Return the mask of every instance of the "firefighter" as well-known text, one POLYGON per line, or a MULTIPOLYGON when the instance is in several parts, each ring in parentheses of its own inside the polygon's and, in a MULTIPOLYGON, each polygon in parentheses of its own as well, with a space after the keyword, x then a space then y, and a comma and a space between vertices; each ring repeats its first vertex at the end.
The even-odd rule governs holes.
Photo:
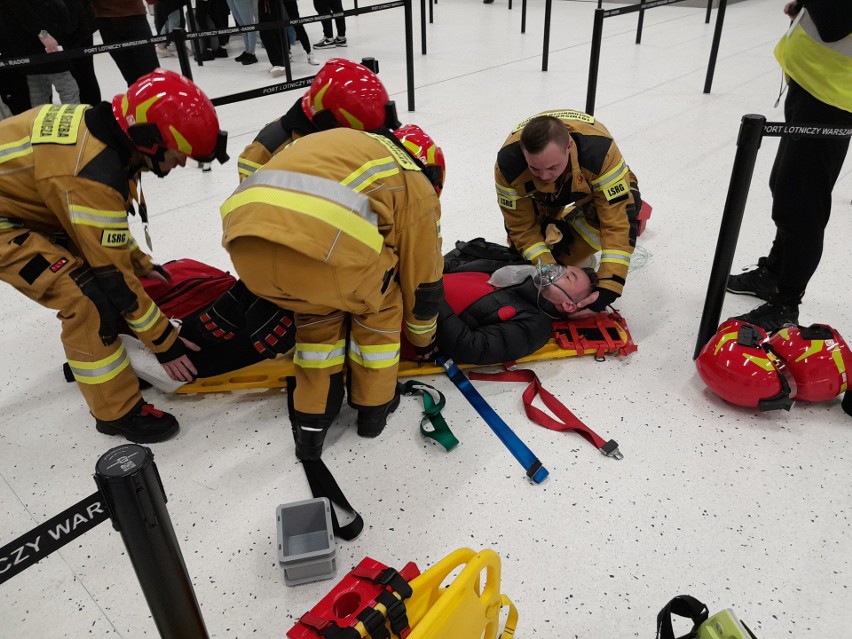
POLYGON ((305 95, 297 100, 285 115, 265 126, 241 155, 238 162, 239 180, 243 181, 267 162, 278 151, 293 140, 323 130, 340 127, 371 131, 386 126, 393 128, 399 127, 393 105, 384 86, 378 76, 365 66, 343 58, 333 58, 326 62, 317 74, 305 95))
POLYGON ((190 381, 195 370, 177 331, 143 290, 138 276, 159 274, 158 266, 138 248, 128 228, 128 214, 141 170, 163 177, 174 167, 184 165, 188 156, 200 160, 225 159, 226 133, 220 132, 214 106, 193 83, 173 72, 159 69, 137 80, 124 94, 96 105, 45 105, 0 122, 0 279, 47 308, 56 310, 62 325, 62 340, 68 363, 100 432, 144 443, 163 441, 179 431, 176 418, 145 403, 117 330, 122 319, 153 352, 171 378, 190 381))
POLYGON ((222 206, 223 242, 242 281, 254 294, 296 312, 295 378, 288 380, 288 400, 298 459, 319 459, 326 432, 341 407, 344 394, 343 369, 347 365, 348 403, 358 411, 358 435, 378 437, 399 401, 396 386, 401 329, 416 348, 416 357, 426 359, 433 353, 438 308, 443 296, 439 193, 444 179, 443 153, 419 127, 409 125, 398 130, 370 133, 341 128, 320 132, 293 142, 247 179, 222 206))
POLYGON ((604 310, 622 294, 636 239, 641 201, 636 178, 625 162, 609 131, 591 115, 571 110, 557 110, 543 113, 528 119, 516 126, 499 151, 495 167, 496 192, 510 241, 526 260, 535 264, 583 265, 594 254, 600 252, 597 286, 592 294, 577 304, 580 310, 571 317, 582 317, 604 310))

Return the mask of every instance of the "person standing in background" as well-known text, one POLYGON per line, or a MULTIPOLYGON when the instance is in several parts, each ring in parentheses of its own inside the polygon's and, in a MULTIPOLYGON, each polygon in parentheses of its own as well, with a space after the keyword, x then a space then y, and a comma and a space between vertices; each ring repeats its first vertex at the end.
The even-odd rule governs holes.
MULTIPOLYGON (((747 272, 729 276, 727 288, 731 293, 752 295, 764 299, 766 303, 736 318, 773 332, 788 324, 798 324, 800 303, 811 278, 817 270, 822 254, 825 230, 831 211, 832 192, 841 170, 849 147, 849 138, 824 139, 808 137, 785 136, 781 138, 769 182, 773 200, 772 217, 776 227, 776 234, 769 254, 759 259, 757 268, 747 272)), ((783 11, 794 20, 773 51, 784 72, 788 86, 784 109, 787 124, 816 124, 843 127, 852 127, 852 4, 847 0, 800 0, 786 4, 783 11)))
MULTIPOLYGON (((95 26, 99 30, 104 44, 152 38, 152 34, 143 0, 91 0, 95 18, 95 26)), ((144 75, 158 68, 159 64, 153 43, 135 47, 110 51, 110 55, 119 69, 128 86, 144 75)))
MULTIPOLYGON (((337 37, 334 37, 331 19, 321 20, 324 36, 320 42, 314 44, 315 49, 319 49, 335 47, 347 47, 346 28, 345 18, 341 16, 334 19, 337 30, 337 37)), ((314 0, 314 6, 318 15, 324 15, 343 11, 342 0, 314 0)))
MULTIPOLYGON (((257 22, 256 13, 252 0, 227 0, 227 4, 237 26, 243 26, 255 24, 257 22)), ((258 35, 256 31, 251 31, 243 34, 243 37, 245 49, 243 53, 235 57, 234 60, 244 65, 250 65, 259 62, 255 54, 258 35)))
MULTIPOLYGON (((293 25, 296 36, 303 48, 307 56, 307 62, 311 65, 320 65, 312 53, 311 44, 304 26, 301 24, 293 25)), ((283 5, 290 20, 301 18, 300 17, 297 0, 284 0, 283 5)))

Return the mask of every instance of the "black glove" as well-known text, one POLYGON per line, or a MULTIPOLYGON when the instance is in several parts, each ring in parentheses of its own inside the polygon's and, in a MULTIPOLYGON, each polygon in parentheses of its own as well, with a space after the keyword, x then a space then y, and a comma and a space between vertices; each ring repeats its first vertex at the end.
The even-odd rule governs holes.
POLYGON ((100 320, 98 334, 103 344, 107 346, 115 342, 118 338, 118 322, 120 318, 119 313, 99 284, 90 268, 84 266, 70 273, 71 277, 84 295, 90 299, 97 311, 100 320))
POLYGON ((599 287, 595 289, 598 293, 598 298, 592 303, 585 307, 595 312, 599 312, 603 311, 617 299, 621 296, 620 295, 609 289, 599 287))
POLYGON ((226 341, 232 339, 235 333, 245 326, 248 301, 255 298, 239 280, 232 288, 225 293, 210 306, 197 315, 200 335, 213 341, 226 341))
POLYGON ((171 275, 167 269, 164 266, 154 263, 151 270, 155 271, 161 275, 169 286, 173 286, 173 279, 171 275))
POLYGON ((249 306, 245 316, 245 323, 249 338, 255 349, 263 356, 270 359, 274 358, 279 354, 286 354, 295 344, 295 324, 293 320, 294 315, 292 311, 286 310, 267 300, 257 297, 249 306))
POLYGON ((414 349, 413 361, 418 362, 433 362, 439 353, 436 341, 434 339, 431 343, 425 346, 415 346, 414 349))

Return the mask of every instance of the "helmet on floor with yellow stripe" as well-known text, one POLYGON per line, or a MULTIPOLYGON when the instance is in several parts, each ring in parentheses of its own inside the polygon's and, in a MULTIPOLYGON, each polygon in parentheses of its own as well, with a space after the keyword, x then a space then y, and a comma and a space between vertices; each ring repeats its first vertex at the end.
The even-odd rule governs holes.
POLYGON ((192 81, 173 71, 160 68, 141 77, 129 87, 126 93, 117 95, 112 100, 113 115, 124 133, 141 153, 153 159, 152 170, 157 173, 157 165, 169 151, 203 162, 210 162, 215 159, 223 164, 228 158, 226 151, 227 133, 220 130, 215 108, 207 96, 192 81))

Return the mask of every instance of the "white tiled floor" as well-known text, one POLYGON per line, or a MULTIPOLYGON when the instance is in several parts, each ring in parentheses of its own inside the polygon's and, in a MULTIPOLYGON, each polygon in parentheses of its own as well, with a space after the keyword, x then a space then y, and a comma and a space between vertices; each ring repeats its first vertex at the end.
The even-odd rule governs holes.
MULTIPOLYGON (((786 27, 780 0, 751 0, 729 6, 712 95, 701 94, 714 25, 704 23, 704 9, 671 5, 647 12, 642 46, 634 45, 635 14, 606 20, 596 114, 612 131, 655 213, 640 243, 648 262, 632 273, 620 306, 640 351, 600 363, 584 357, 535 365, 545 384, 594 429, 620 442, 624 461, 606 459, 576 435, 553 433, 529 423, 521 411, 520 386, 478 383, 485 397, 547 465, 552 476, 540 487, 528 484, 519 466, 445 377, 430 378, 450 399, 445 415, 463 444, 449 454, 420 438, 418 402, 406 399, 379 440, 359 439, 352 428, 335 427, 324 457, 368 523, 358 540, 338 545, 340 574, 367 555, 394 565, 413 559, 424 569, 457 547, 494 548, 503 559, 503 587, 521 611, 517 637, 650 637, 657 612, 672 595, 691 592, 715 611, 732 606, 760 637, 845 637, 850 626, 852 462, 852 423, 835 401, 767 415, 735 408, 710 395, 695 373, 691 357, 742 114, 759 113, 781 121, 782 110, 772 108, 782 78, 771 51, 786 27)), ((491 180, 494 155, 514 123, 545 108, 584 108, 594 2, 554 2, 549 73, 540 72, 543 6, 530 2, 526 35, 519 34, 520 1, 508 12, 505 0, 486 7, 476 0, 440 0, 428 32, 430 54, 419 55, 419 28, 415 25, 417 112, 406 113, 402 9, 348 19, 349 48, 317 52, 318 58, 375 56, 403 120, 419 123, 444 147, 450 171, 442 199, 445 243, 481 235, 500 242, 502 225, 491 180)), ((173 441, 153 446, 172 517, 211 637, 279 637, 328 590, 333 582, 286 588, 275 554, 275 506, 311 496, 294 456, 283 394, 168 396, 149 391, 147 399, 179 416, 183 429, 173 441)), ((91 475, 99 455, 123 442, 98 434, 74 386, 63 383, 58 324, 49 313, 6 287, 0 289, 0 545, 7 542, 94 491, 91 475)), ((106 523, 0 587, 0 637, 156 636, 156 632, 118 535, 106 523)), ((163 180, 145 180, 157 260, 191 256, 228 269, 217 208, 237 183, 235 161, 205 174, 190 166, 163 180)), ((800 319, 830 323, 852 339, 847 273, 852 179, 848 162, 834 193, 834 215, 821 268, 812 283, 800 319)), ((759 156, 735 267, 754 263, 770 242, 768 176, 777 140, 766 140, 759 156)), ((297 96, 293 92, 223 107, 219 111, 234 158, 262 125, 284 111, 297 96)), ((212 97, 271 83, 265 63, 243 68, 228 58, 194 69, 195 79, 212 97)), ((105 96, 123 89, 112 61, 101 55, 96 64, 105 96)), ((727 298, 726 315, 751 308, 752 298, 727 298)), ((296 46, 295 77, 313 73, 296 46)), ((314 41, 321 35, 318 25, 307 26, 314 41)), ((354 421, 347 408, 340 423, 354 421)), ((231 56, 243 50, 232 40, 231 56)))

